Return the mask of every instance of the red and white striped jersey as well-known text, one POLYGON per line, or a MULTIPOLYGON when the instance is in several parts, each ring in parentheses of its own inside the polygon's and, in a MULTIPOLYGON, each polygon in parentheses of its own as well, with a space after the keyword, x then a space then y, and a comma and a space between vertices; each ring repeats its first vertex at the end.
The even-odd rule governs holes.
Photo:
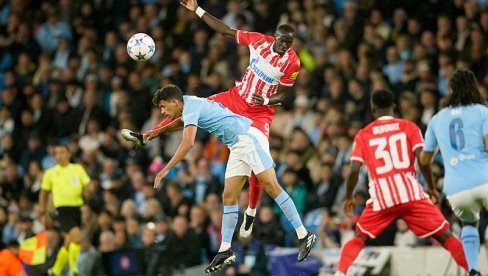
POLYGON ((296 79, 300 70, 300 61, 294 50, 290 47, 283 56, 273 52, 274 38, 260 33, 237 30, 236 40, 238 44, 249 46, 250 54, 250 62, 244 74, 242 81, 236 83, 240 95, 245 102, 251 103, 253 94, 263 95, 263 97, 269 97, 275 94, 279 85, 291 87, 296 79))
POLYGON ((358 132, 355 138, 350 160, 365 163, 368 169, 369 175, 369 190, 370 198, 367 203, 373 203, 373 211, 381 210, 412 201, 421 200, 429 197, 424 191, 417 179, 415 168, 415 155, 414 151, 418 148, 423 146, 423 138, 419 128, 413 122, 386 116, 379 118, 362 129, 358 132))

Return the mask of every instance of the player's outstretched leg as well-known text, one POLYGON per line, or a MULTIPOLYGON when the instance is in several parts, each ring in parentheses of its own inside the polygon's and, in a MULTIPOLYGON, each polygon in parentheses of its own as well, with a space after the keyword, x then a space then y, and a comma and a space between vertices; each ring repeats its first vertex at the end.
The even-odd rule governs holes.
POLYGON ((274 169, 268 169, 256 175, 266 191, 275 201, 279 206, 286 217, 290 222, 296 231, 299 241, 299 253, 297 259, 300 262, 304 260, 309 254, 313 245, 316 240, 316 235, 306 230, 294 203, 287 193, 284 191, 278 183, 274 169))
POLYGON ((337 269, 335 276, 339 276, 346 275, 347 271, 365 245, 365 240, 366 238, 358 235, 346 243, 342 249, 337 269))
POLYGON ((444 231, 440 231, 433 236, 436 240, 440 242, 443 247, 449 252, 450 252, 451 256, 459 266, 463 268, 467 272, 469 272, 465 254, 463 247, 463 245, 460 240, 453 236, 449 229, 444 231))
POLYGON ((252 172, 249 181, 249 204, 247 209, 244 215, 244 219, 241 225, 239 233, 240 237, 244 238, 248 238, 252 232, 253 224, 256 214, 256 209, 262 193, 262 186, 259 182, 255 174, 252 172))
POLYGON ((221 237, 222 237, 219 251, 210 264, 203 270, 207 273, 214 272, 222 269, 226 265, 232 264, 237 257, 231 249, 231 244, 234 232, 237 225, 239 209, 238 200, 239 195, 245 180, 245 176, 233 176, 225 179, 223 195, 223 206, 224 204, 222 219, 221 237))
POLYGON ((222 269, 226 265, 230 264, 234 262, 236 257, 234 253, 231 249, 231 243, 235 228, 237 224, 239 208, 239 205, 226 205, 224 201, 222 224, 221 232, 222 238, 221 243, 219 251, 212 261, 205 269, 206 273, 214 272, 222 269))
POLYGON ((461 233, 461 239, 468 266, 469 271, 469 275, 480 275, 478 263, 478 257, 480 245, 480 239, 478 229, 475 227, 476 223, 470 224, 472 223, 464 223, 461 233))
POLYGON ((140 148, 145 146, 145 144, 143 140, 143 136, 141 133, 137 132, 127 129, 122 129, 120 133, 124 140, 125 140, 134 144, 134 148, 140 148))
MULTIPOLYGON (((134 131, 127 129, 123 129, 120 133, 124 140, 133 143, 135 148, 137 148, 144 147, 146 144, 143 139, 143 135, 139 132, 134 131)), ((173 120, 166 118, 158 124, 152 127, 150 131, 155 130, 163 127, 171 123, 173 120)))

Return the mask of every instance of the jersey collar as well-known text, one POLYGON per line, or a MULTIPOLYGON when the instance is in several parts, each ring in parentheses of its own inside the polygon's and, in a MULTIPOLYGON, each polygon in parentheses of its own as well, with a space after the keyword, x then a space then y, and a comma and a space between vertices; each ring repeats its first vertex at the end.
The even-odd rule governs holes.
POLYGON ((395 118, 391 116, 382 116, 376 119, 379 120, 390 120, 395 118))

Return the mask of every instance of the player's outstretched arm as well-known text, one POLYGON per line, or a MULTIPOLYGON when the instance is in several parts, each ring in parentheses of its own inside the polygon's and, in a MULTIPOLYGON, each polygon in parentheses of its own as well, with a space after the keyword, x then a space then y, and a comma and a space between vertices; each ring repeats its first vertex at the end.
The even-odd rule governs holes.
POLYGON ((416 157, 418 161, 419 167, 423 175, 426 182, 428 188, 427 191, 432 201, 436 204, 441 200, 440 196, 437 190, 433 181, 433 178, 431 170, 431 164, 434 156, 434 152, 429 152, 423 151, 418 147, 415 151, 416 157))
POLYGON ((174 155, 165 167, 156 175, 154 183, 154 188, 158 188, 162 179, 166 176, 173 167, 182 161, 191 149, 193 147, 196 135, 197 130, 197 126, 193 125, 189 125, 183 129, 183 138, 174 155))
POLYGON ((344 204, 343 206, 345 214, 352 217, 355 206, 353 198, 353 192, 359 178, 359 174, 361 166, 361 163, 360 163, 356 161, 350 161, 349 173, 346 180, 346 192, 344 204))
POLYGON ((174 132, 183 129, 183 122, 180 117, 158 128, 154 128, 148 131, 143 134, 143 139, 144 143, 146 143, 151 140, 168 133, 174 132))
POLYGON ((207 25, 218 33, 227 37, 235 39, 237 34, 237 30, 232 28, 220 20, 211 15, 198 6, 197 0, 180 0, 180 4, 189 10, 196 13, 207 25))

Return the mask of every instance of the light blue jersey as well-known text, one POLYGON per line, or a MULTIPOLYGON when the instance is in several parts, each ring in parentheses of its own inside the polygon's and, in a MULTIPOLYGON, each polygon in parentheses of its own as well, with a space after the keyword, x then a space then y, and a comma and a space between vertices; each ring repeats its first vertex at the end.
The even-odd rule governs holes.
POLYGON ((442 110, 434 116, 428 126, 425 139, 424 147, 424 151, 431 152, 435 151, 436 147, 439 147, 443 159, 445 171, 444 184, 444 192, 447 196, 488 183, 488 154, 485 148, 484 141, 484 137, 488 132, 488 108, 479 104, 474 105, 464 106, 453 108, 449 107, 442 110))
POLYGON ((206 99, 193 96, 183 96, 184 105, 182 115, 182 119, 185 127, 188 125, 194 125, 205 130, 219 138, 220 138, 225 145, 230 146, 234 145, 238 140, 238 136, 246 134, 251 126, 252 121, 245 117, 233 113, 219 103, 211 101, 206 99))

